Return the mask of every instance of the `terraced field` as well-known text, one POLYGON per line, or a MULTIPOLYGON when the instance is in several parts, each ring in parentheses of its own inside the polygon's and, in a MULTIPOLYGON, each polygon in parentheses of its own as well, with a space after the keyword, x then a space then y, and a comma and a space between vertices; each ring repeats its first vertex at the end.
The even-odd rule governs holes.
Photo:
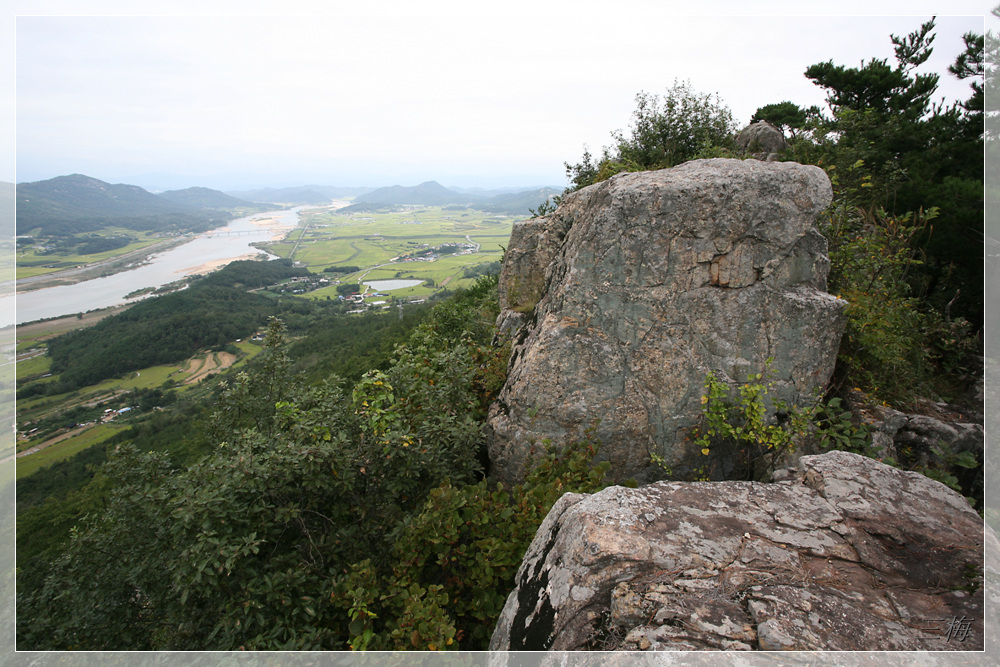
POLYGON ((180 382, 185 385, 194 384, 207 378, 232 366, 238 360, 235 354, 224 352, 209 352, 189 360, 180 373, 188 374, 187 378, 180 382))

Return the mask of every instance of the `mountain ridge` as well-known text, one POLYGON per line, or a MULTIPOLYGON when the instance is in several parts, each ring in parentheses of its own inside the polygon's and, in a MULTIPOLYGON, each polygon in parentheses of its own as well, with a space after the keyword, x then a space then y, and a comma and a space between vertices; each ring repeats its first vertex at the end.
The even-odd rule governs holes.
POLYGON ((346 212, 371 210, 377 208, 406 205, 443 206, 453 205, 460 206, 464 205, 499 214, 524 215, 556 195, 560 194, 561 190, 549 187, 535 188, 518 188, 502 191, 498 194, 482 195, 467 190, 463 192, 443 186, 435 181, 428 181, 415 186, 391 186, 377 189, 356 198, 352 205, 342 210, 346 212))
POLYGON ((254 203, 233 196, 220 191, 205 187, 196 186, 184 189, 165 191, 156 195, 179 205, 202 209, 229 209, 241 207, 255 207, 254 203))
MULTIPOLYGON (((33 230, 42 235, 70 235, 82 232, 93 232, 110 226, 123 227, 136 230, 165 231, 202 231, 219 223, 220 209, 212 207, 208 208, 151 193, 139 186, 127 184, 111 184, 83 174, 71 174, 41 181, 20 183, 15 186, 16 212, 16 234, 25 234, 33 230)), ((190 193, 177 195, 180 200, 191 197, 190 193)))

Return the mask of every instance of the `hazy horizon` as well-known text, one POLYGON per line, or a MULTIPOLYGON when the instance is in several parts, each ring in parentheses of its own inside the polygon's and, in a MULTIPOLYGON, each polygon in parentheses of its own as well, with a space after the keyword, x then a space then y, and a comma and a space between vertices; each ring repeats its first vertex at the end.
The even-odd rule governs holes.
MULTIPOLYGON (((532 4, 532 18, 507 6, 496 11, 432 2, 418 8, 404 4, 316 16, 163 15, 159 16, 16 16, 16 161, 13 173, 0 173, 1 180, 23 184, 75 173, 159 191, 199 186, 225 191, 318 184, 351 187, 409 186, 432 180, 450 188, 566 187, 565 162, 578 162, 586 146, 595 156, 612 141, 612 131, 627 130, 638 92, 662 94, 677 80, 689 81, 694 91, 718 95, 742 128, 759 107, 788 100, 801 106, 825 106, 825 94, 802 74, 809 65, 830 60, 853 68, 874 58, 894 61, 890 34, 903 36, 918 29, 941 3, 918 2, 865 4, 868 11, 895 9, 901 16, 808 16, 799 4, 770 3, 771 16, 684 15, 675 3, 626 1, 617 12, 589 11, 598 7, 583 0, 570 13, 532 4)), ((963 49, 962 33, 984 31, 983 15, 938 17, 933 57, 918 70, 941 74, 936 100, 951 102, 969 97, 969 83, 947 74, 947 67, 963 49)), ((697 10, 725 14, 732 4, 710 0, 697 10)), ((951 2, 949 11, 985 11, 975 3, 951 2)))
MULTIPOLYGON (((373 190, 393 186, 411 187, 433 181, 449 189, 466 190, 503 191, 523 190, 548 187, 562 189, 564 185, 556 183, 537 183, 515 182, 504 184, 465 185, 449 183, 433 177, 411 182, 392 182, 349 184, 319 180, 307 175, 304 180, 295 180, 291 176, 284 180, 279 180, 277 185, 267 182, 258 183, 255 179, 251 185, 239 185, 240 181, 232 181, 238 185, 220 187, 203 183, 168 186, 149 185, 153 183, 188 183, 188 179, 178 176, 169 176, 162 178, 158 176, 136 175, 137 181, 110 180, 87 173, 73 172, 44 178, 25 180, 18 180, 16 184, 24 184, 45 181, 55 178, 77 174, 93 178, 114 185, 135 185, 154 193, 198 187, 204 187, 225 192, 234 192, 273 189, 278 190, 311 186, 341 188, 365 188, 373 190)), ((17 185, 11 182, 0 180, 0 184, 17 185)))

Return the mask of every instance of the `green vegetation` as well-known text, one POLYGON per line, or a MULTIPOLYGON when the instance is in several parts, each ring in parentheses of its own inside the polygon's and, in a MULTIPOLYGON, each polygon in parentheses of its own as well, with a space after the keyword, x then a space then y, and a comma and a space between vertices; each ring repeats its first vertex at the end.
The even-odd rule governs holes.
MULTIPOLYGON (((740 479, 767 480, 785 457, 810 439, 819 450, 844 450, 871 456, 870 433, 866 423, 857 424, 852 412, 841 407, 842 399, 836 396, 824 402, 819 396, 802 406, 791 405, 773 396, 774 385, 767 377, 770 358, 763 371, 749 374, 746 381, 734 391, 711 372, 706 377, 701 421, 688 435, 707 462, 696 469, 695 478, 703 480, 740 479)), ((658 457, 653 456, 654 463, 659 463, 658 457)))
POLYGON ((675 82, 663 97, 641 91, 636 97, 636 107, 628 136, 621 129, 613 132, 614 145, 603 149, 601 158, 595 162, 589 151, 585 151, 581 161, 573 165, 566 163, 567 176, 572 183, 567 191, 573 191, 606 179, 620 172, 668 168, 697 157, 712 157, 733 147, 733 138, 736 128, 731 111, 715 96, 694 91, 689 82, 675 82))
POLYGON ((716 463, 722 460, 735 461, 736 468, 720 472, 712 471, 704 478, 741 479, 766 479, 784 455, 794 450, 797 441, 807 434, 814 423, 813 413, 817 411, 817 404, 801 409, 774 398, 772 382, 765 380, 766 370, 762 372, 749 374, 747 381, 738 388, 739 400, 734 404, 729 401, 729 386, 709 373, 705 383, 706 393, 703 397, 702 423, 691 432, 691 438, 702 455, 713 458, 716 463), (730 450, 724 458, 720 458, 716 450, 719 446, 730 450), (770 414, 782 414, 784 419, 772 420, 770 414))
MULTIPOLYGON (((303 264, 315 273, 332 274, 331 279, 355 285, 362 281, 412 278, 423 281, 424 286, 392 291, 395 298, 420 299, 471 286, 475 280, 466 273, 473 267, 498 261, 510 234, 513 218, 500 217, 471 209, 455 211, 440 207, 399 206, 384 212, 304 212, 300 228, 280 242, 258 244, 260 248, 277 255, 303 264)), ((335 284, 308 291, 305 297, 312 299, 336 298, 341 292, 335 284)))
POLYGON ((314 384, 295 372, 281 324, 272 319, 263 353, 222 386, 196 437, 208 447, 205 455, 181 466, 166 452, 144 454, 119 436, 96 478, 83 489, 24 511, 19 543, 22 559, 19 637, 24 646, 75 649, 211 649, 484 648, 525 549, 549 507, 564 491, 600 489, 606 464, 593 469, 588 463, 599 446, 585 435, 579 447, 549 454, 525 485, 505 492, 482 479, 482 425, 485 411, 503 382, 508 349, 491 345, 497 305, 496 277, 484 277, 471 289, 435 307, 395 350, 384 370, 368 371, 348 387, 334 375, 314 384), (74 530, 59 540, 50 533, 53 526, 74 530))
MULTIPOLYGON (((508 221, 464 209, 419 207, 385 213, 311 213, 296 234, 268 248, 288 261, 240 264, 198 281, 184 292, 154 299, 83 329, 50 339, 43 325, 18 352, 46 343, 50 356, 20 368, 20 415, 53 439, 112 406, 133 407, 121 421, 90 427, 46 448, 46 458, 25 457, 26 466, 45 469, 18 479, 18 648, 24 650, 307 650, 484 649, 527 546, 548 509, 565 492, 601 489, 608 464, 592 464, 599 447, 591 428, 563 452, 550 448, 523 485, 505 490, 490 480, 484 449, 484 416, 505 381, 510 342, 496 341, 497 263, 510 230, 508 221), (393 297, 456 294, 433 305, 346 316, 337 292, 367 280, 409 277, 424 283, 393 297), (240 360, 216 382, 180 385, 195 373, 185 361, 213 350, 235 353, 240 360), (436 262, 390 260, 472 240, 479 252, 436 254, 436 262), (242 341, 268 319, 266 342, 242 341)), ((719 475, 759 477, 804 437, 822 446, 868 453, 868 432, 842 407, 846 391, 858 386, 875 399, 906 405, 919 391, 946 398, 960 394, 979 348, 976 287, 954 241, 931 228, 962 238, 981 199, 968 196, 983 179, 963 154, 983 148, 975 130, 976 96, 953 110, 926 107, 932 79, 911 74, 929 46, 930 26, 896 42, 898 66, 874 61, 855 71, 827 64, 806 73, 831 92, 831 117, 784 102, 757 112, 793 130, 791 157, 826 167, 835 187, 835 202, 822 222, 830 240, 831 288, 849 300, 849 320, 832 393, 810 407, 777 406, 763 371, 735 391, 709 376, 703 423, 692 435, 705 456, 704 478, 715 478, 714 455, 729 446, 739 450, 738 466, 719 475)), ((668 166, 696 156, 730 153, 731 118, 719 101, 677 83, 664 98, 640 94, 630 136, 621 132, 596 164, 589 155, 568 170, 576 188, 625 170, 668 166)), ((899 461, 965 490, 971 456, 941 451, 935 463, 899 461)), ((975 38, 955 71, 977 77, 975 38)))

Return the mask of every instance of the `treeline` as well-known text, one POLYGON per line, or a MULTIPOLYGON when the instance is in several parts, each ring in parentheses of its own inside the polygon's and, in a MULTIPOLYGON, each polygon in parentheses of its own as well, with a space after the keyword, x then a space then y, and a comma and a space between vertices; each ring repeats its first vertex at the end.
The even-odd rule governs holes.
POLYGON ((395 347, 406 341, 416 326, 426 320, 430 310, 430 304, 409 305, 400 313, 369 313, 348 317, 334 315, 323 318, 309 328, 293 343, 289 346, 288 353, 294 364, 294 371, 303 373, 308 379, 317 380, 333 375, 355 383, 366 372, 373 370, 386 370, 390 364, 395 347))
MULTIPOLYGON (((205 232, 223 225, 230 220, 231 216, 211 215, 199 213, 162 213, 151 215, 116 217, 111 224, 116 227, 138 231, 161 232, 173 234, 205 232)), ((58 217, 50 218, 42 218, 18 219, 18 234, 34 234, 38 236, 69 237, 79 234, 99 231, 109 226, 108 218, 97 217, 58 217)))
MULTIPOLYGON (((47 248, 37 254, 44 255, 62 253, 71 253, 86 255, 110 251, 126 246, 134 240, 127 236, 104 237, 92 234, 87 236, 79 236, 55 237, 46 243, 47 248)), ((18 242, 26 241, 25 246, 35 241, 28 239, 19 239, 18 242)))
POLYGON ((197 286, 211 286, 254 289, 271 285, 295 277, 302 277, 310 275, 310 271, 303 266, 296 266, 292 260, 284 258, 266 261, 244 260, 231 262, 221 270, 210 273, 200 279, 197 286))

